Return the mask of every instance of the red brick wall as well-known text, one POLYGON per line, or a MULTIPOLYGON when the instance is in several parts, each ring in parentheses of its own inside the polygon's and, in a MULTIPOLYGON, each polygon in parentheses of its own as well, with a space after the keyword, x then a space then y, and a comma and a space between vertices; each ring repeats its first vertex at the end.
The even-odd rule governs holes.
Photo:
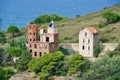
POLYGON ((28 27, 28 44, 35 42, 39 41, 38 40, 38 25, 36 24, 29 24, 28 27))

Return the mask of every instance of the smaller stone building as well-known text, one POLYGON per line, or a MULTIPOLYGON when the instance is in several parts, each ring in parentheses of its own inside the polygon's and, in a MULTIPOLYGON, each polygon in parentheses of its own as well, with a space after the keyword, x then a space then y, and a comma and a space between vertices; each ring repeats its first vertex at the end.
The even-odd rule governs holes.
POLYGON ((96 47, 98 47, 99 38, 99 34, 97 30, 93 27, 86 27, 88 28, 84 28, 81 32, 80 30, 79 37, 79 54, 83 55, 85 57, 93 57, 94 53, 95 46, 96 47))
POLYGON ((32 51, 32 58, 38 58, 43 56, 48 53, 52 53, 57 51, 58 49, 58 31, 57 27, 52 20, 51 22, 47 28, 48 29, 40 29, 40 42, 38 39, 38 25, 36 24, 32 24, 28 25, 28 48, 30 51, 31 53, 32 51))

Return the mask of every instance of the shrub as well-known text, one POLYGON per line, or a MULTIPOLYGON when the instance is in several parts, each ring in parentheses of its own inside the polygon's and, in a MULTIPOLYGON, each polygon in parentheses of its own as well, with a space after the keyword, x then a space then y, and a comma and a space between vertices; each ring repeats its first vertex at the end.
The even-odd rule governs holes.
POLYGON ((68 49, 62 48, 64 47, 59 47, 59 51, 60 51, 65 55, 69 55, 69 53, 68 49))
POLYGON ((94 48, 94 56, 97 57, 98 57, 98 56, 104 47, 100 42, 97 47, 96 45, 94 48))
POLYGON ((63 63, 64 59, 64 54, 59 51, 60 52, 56 52, 53 54, 47 54, 42 57, 38 59, 32 59, 28 64, 29 69, 35 72, 39 75, 40 79, 44 80, 48 80, 49 77, 57 74, 60 74, 60 70, 61 71, 63 70, 61 69, 63 65, 64 61, 63 63))
POLYGON ((71 40, 73 38, 69 37, 65 37, 64 40, 71 40))
POLYGON ((4 70, 1 66, 0 69, 0 80, 8 80, 13 74, 14 73, 12 69, 8 68, 4 70))
POLYGON ((5 75, 5 79, 9 79, 14 73, 13 69, 9 68, 8 68, 4 70, 5 72, 4 77, 5 75))
POLYGON ((8 53, 13 57, 19 57, 21 54, 21 49, 19 48, 13 47, 9 47, 8 49, 8 53))
POLYGON ((7 30, 8 33, 11 33, 12 37, 16 36, 15 35, 15 33, 18 33, 19 35, 20 31, 18 27, 17 29, 17 26, 10 26, 7 30))
POLYGON ((5 33, 0 32, 0 43, 4 44, 5 42, 6 44, 6 38, 4 34, 5 33))
POLYGON ((106 19, 106 24, 114 23, 120 20, 120 16, 117 14, 110 11, 105 11, 107 12, 103 13, 102 17, 106 19))
POLYGON ((105 27, 105 24, 99 23, 98 26, 98 28, 102 28, 105 27))
POLYGON ((0 48, 0 65, 2 65, 2 56, 3 50, 4 49, 0 48))
POLYGON ((76 54, 72 56, 73 57, 69 59, 69 65, 70 63, 68 73, 69 75, 74 74, 78 71, 82 71, 81 70, 85 62, 84 63, 84 59, 83 56, 79 55, 80 54, 76 54))
POLYGON ((16 62, 15 65, 16 63, 16 67, 18 71, 24 71, 28 69, 28 66, 27 65, 32 58, 31 53, 27 52, 28 51, 23 51, 22 54, 16 62))
POLYGON ((62 20, 62 17, 56 14, 49 15, 45 14, 46 15, 42 15, 38 17, 33 21, 30 23, 34 23, 38 24, 42 23, 41 24, 50 22, 51 20, 58 21, 62 20))
POLYGON ((120 78, 119 74, 120 76, 120 67, 119 69, 120 63, 120 56, 110 57, 108 56, 104 56, 103 58, 96 61, 92 63, 92 64, 87 72, 85 72, 80 80, 119 80, 120 78))

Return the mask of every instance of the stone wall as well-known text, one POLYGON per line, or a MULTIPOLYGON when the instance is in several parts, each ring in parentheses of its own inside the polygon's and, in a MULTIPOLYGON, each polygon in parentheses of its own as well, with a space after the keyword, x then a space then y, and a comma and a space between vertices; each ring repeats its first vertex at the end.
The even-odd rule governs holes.
POLYGON ((60 42, 59 47, 61 46, 61 47, 73 50, 77 53, 79 52, 79 43, 61 43, 60 42))

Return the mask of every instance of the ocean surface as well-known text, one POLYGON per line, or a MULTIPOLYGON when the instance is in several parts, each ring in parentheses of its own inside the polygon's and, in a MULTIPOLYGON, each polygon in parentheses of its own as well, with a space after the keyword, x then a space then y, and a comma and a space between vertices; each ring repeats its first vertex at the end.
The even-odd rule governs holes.
MULTIPOLYGON (((94 12, 101 10, 106 7, 107 7, 120 3, 120 0, 0 0, 0 17, 2 20, 2 30, 6 30, 10 25, 15 25, 19 27, 23 27, 28 25, 30 21, 34 20, 34 19, 40 15, 47 14, 59 14, 59 15, 68 17, 73 18, 77 15, 81 15, 81 16, 94 12)), ((0 21, 0 25, 1 27, 1 23, 0 21)))

